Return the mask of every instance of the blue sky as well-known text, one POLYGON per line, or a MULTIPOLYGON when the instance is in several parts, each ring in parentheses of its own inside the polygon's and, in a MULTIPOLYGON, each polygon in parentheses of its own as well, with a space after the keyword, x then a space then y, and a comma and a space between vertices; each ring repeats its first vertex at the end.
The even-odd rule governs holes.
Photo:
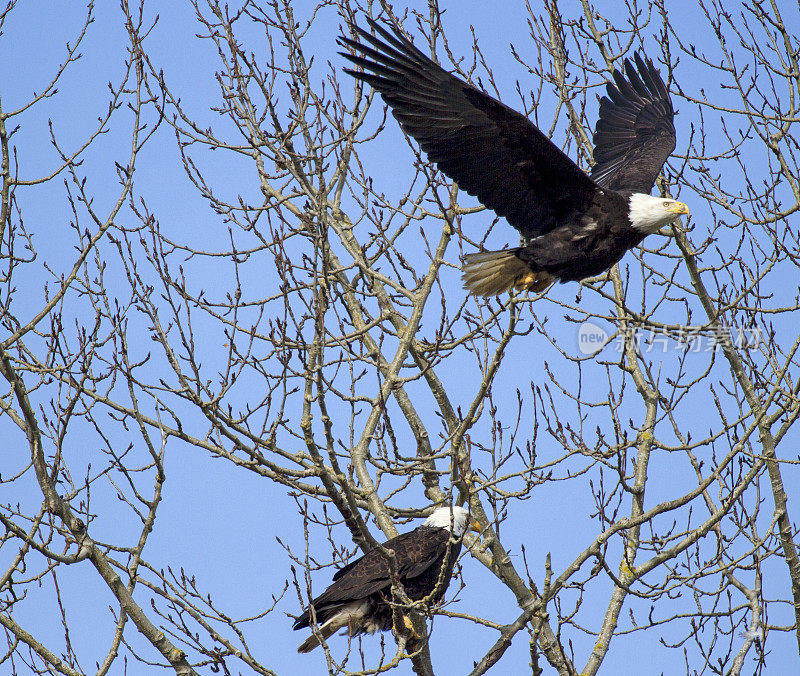
MULTIPOLYGON (((301 516, 283 488, 173 439, 167 446, 164 504, 144 557, 156 567, 185 568, 231 617, 248 617, 263 611, 291 578, 291 561, 277 539, 292 547, 304 547, 301 516)), ((78 60, 59 83, 59 94, 23 114, 15 141, 20 177, 31 178, 49 173, 58 161, 49 140, 48 121, 64 147, 75 147, 104 112, 107 83, 121 78, 126 39, 117 3, 99 3, 78 60)), ((591 473, 568 481, 537 486, 530 501, 515 502, 501 533, 517 564, 524 546, 535 582, 541 586, 546 553, 557 575, 599 533, 600 525, 588 516, 594 509, 590 486, 597 486, 598 474, 591 473)), ((13 67, 0 74, 3 112, 16 109, 48 83, 82 21, 82 4, 27 2, 18 5, 5 21, 0 47, 13 67)), ((147 201, 166 233, 201 248, 225 248, 228 228, 192 189, 182 170, 173 133, 164 124, 138 158, 136 192, 147 201)), ((525 93, 540 85, 511 55, 510 44, 522 55, 532 54, 524 2, 505 2, 502 9, 467 0, 445 3, 445 26, 454 54, 469 55, 471 25, 506 103, 517 106, 516 81, 525 93)), ((213 74, 219 62, 207 41, 198 40, 193 8, 181 2, 158 6, 159 21, 147 43, 148 53, 197 120, 231 131, 208 109, 219 101, 213 74)), ((75 239, 61 178, 42 186, 19 189, 17 197, 41 258, 16 274, 14 292, 16 313, 40 306, 44 284, 54 284, 44 262, 58 275, 73 265, 75 239)), ((606 396, 605 369, 591 360, 579 366, 563 362, 544 336, 536 331, 514 342, 492 396, 500 406, 514 407, 518 390, 530 399, 531 387, 547 382, 544 363, 559 364, 562 381, 575 390, 601 384, 596 399, 606 396)), ((59 583, 72 629, 70 637, 88 672, 102 656, 114 623, 107 619, 113 599, 86 561, 62 571, 59 583)), ((292 631, 290 614, 300 613, 300 603, 291 585, 274 612, 250 626, 247 641, 266 667, 282 674, 325 669, 321 653, 298 656, 294 650, 303 637, 292 631)), ((431 646, 437 673, 467 673, 497 636, 462 620, 437 617, 431 646)), ((131 115, 122 109, 110 131, 96 142, 82 164, 99 211, 106 212, 119 193, 115 162, 125 162, 131 115)), ((377 190, 394 199, 406 188, 413 156, 393 118, 389 118, 384 131, 360 152, 377 190)), ((684 666, 682 651, 664 649, 658 629, 616 640, 600 673, 630 673, 635 655, 637 674, 678 673, 684 666)), ((468 555, 461 562, 466 587, 449 610, 479 613, 499 623, 511 622, 519 613, 511 593, 468 555)), ((114 543, 135 533, 135 520, 118 500, 113 485, 98 483, 92 493, 93 538, 114 543)), ((200 155, 220 192, 258 202, 260 191, 251 165, 221 153, 200 155)), ((63 636, 51 586, 31 590, 28 602, 20 605, 14 617, 61 652, 63 636)), ((322 11, 308 48, 316 56, 312 76, 319 82, 343 66, 335 40, 341 23, 334 6, 322 11)), ((649 474, 664 479, 648 484, 648 506, 684 493, 694 480, 690 468, 665 451, 652 457, 649 474)), ((591 650, 611 586, 607 578, 587 589, 583 597, 586 625, 569 633, 579 668, 591 650)), ((576 324, 565 321, 564 307, 545 298, 521 312, 572 354, 578 355, 576 324)), ((692 2, 667 3, 683 40, 714 52, 708 28, 692 2)), ((98 463, 96 436, 75 433, 66 440, 65 457, 76 481, 98 463)), ((467 405, 475 385, 475 365, 452 359, 439 369, 456 404, 467 405)), ((726 102, 731 95, 685 58, 675 73, 683 90, 726 102)), ((221 296, 233 282, 233 268, 188 260, 184 266, 196 283, 221 296)), ((199 350, 210 375, 226 358, 219 329, 198 317, 199 350)), ((787 673, 798 662, 793 634, 776 632, 770 639, 769 673, 787 673)), ((26 464, 24 437, 2 417, 0 428, 8 440, 0 471, 6 477, 26 464)), ((520 634, 495 672, 525 674, 530 658, 525 634, 520 634)), ((676 99, 679 156, 699 123, 697 108, 676 99)), ((701 435, 714 424, 710 393, 703 389, 686 424, 701 435)), ((776 560, 764 567, 765 595, 784 598, 788 583, 784 562, 776 560)), ((796 273, 788 268, 770 279, 776 306, 790 302, 797 290, 796 273)), ((711 214, 688 189, 679 195, 692 206, 695 243, 702 242, 711 214)), ((274 286, 275 273, 269 262, 255 262, 241 271, 252 285, 274 286)), ((31 509, 42 500, 32 483, 9 486, 5 503, 18 500, 31 509)), ((604 410, 584 410, 583 428, 591 439, 596 428, 613 437, 604 410)), ((666 378, 678 371, 678 355, 652 353, 647 362, 666 378)), ((146 324, 132 312, 130 330, 139 354, 151 351, 146 324)), ((797 470, 787 465, 784 476, 793 516, 797 514, 797 470)), ((473 237, 492 219, 488 213, 465 217, 460 226, 473 237)), ((111 250, 102 248, 112 286, 123 283, 122 271, 111 250)), ((630 299, 635 308, 642 270, 629 254, 630 299)), ((264 36, 254 28, 240 36, 258 56, 266 54, 264 36)), ((634 436, 642 402, 634 397, 622 416, 634 436)), ((540 430, 539 462, 558 456, 559 448, 540 430)), ((711 146, 720 139, 723 116, 704 118, 711 146)), ((540 114, 549 122, 558 99, 546 84, 540 114)), ((556 301, 572 304, 578 288, 571 284, 550 290, 556 301)), ((453 267, 442 270, 442 285, 460 294, 459 272, 453 267)), ((504 222, 495 227, 491 242, 501 246, 516 236, 504 222)), ((659 23, 655 20, 646 29, 645 52, 656 53, 659 23)), ((614 307, 588 295, 581 302, 600 315, 611 315, 614 307)), ((715 232, 720 250, 733 246, 738 236, 734 229, 715 232)), ((135 649, 148 660, 156 655, 129 627, 128 635, 135 649)), ((314 592, 318 593, 330 582, 331 568, 313 573, 314 592)), ((491 431, 484 420, 473 433, 481 444, 491 445, 491 431)), ((789 339, 793 333, 791 318, 775 317, 775 328, 789 339)), ((756 167, 766 162, 764 155, 745 146, 747 166, 756 167)), ((768 621, 788 625, 791 615, 776 605, 768 621)), ((533 417, 527 407, 518 441, 523 447, 533 417)), ((735 186, 740 178, 732 161, 719 167, 735 186)), ((331 554, 327 542, 312 542, 312 551, 323 559, 331 554)), ((763 515, 772 512, 767 482, 762 486, 763 515)), ((184 423, 203 430, 199 414, 187 411, 184 423)), ((379 637, 364 639, 366 655, 374 657, 379 637)), ((339 528, 339 546, 353 547, 346 528, 339 528)), ((129 661, 127 674, 149 673, 142 664, 129 661)), ((80 302, 70 297, 65 314, 80 314, 80 302)), ((597 3, 605 14, 614 17, 616 2, 597 3)), ((116 427, 113 437, 122 449, 130 440, 116 427)), ((597 105, 593 95, 587 105, 587 118, 595 120, 597 105)), ((553 139, 560 144, 565 140, 564 115, 553 139)), ((800 29, 796 7, 783 18, 800 29)), ((672 641, 681 633, 667 626, 663 640, 672 641)), ((296 15, 304 15, 311 3, 295 2, 296 15)), ((426 13, 427 2, 409 2, 409 7, 426 13)), ((447 259, 458 266, 458 249, 453 245, 447 259)), ((163 358, 152 350, 153 368, 163 367, 163 358)), ((574 14, 580 9, 575 2, 562 10, 574 14)), ((618 359, 606 350, 597 361, 618 359)), ((110 673, 125 674, 121 660, 110 673)), ((725 381, 726 369, 721 365, 718 380, 725 381)), ((379 122, 376 105, 371 129, 379 122)), ((343 638, 331 644, 344 650, 343 638)))

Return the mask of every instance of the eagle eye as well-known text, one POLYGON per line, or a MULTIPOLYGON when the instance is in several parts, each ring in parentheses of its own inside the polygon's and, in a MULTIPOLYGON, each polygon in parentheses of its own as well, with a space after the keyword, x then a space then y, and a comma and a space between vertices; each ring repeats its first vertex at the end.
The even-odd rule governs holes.
POLYGON ((671 202, 669 201, 664 201, 663 204, 664 207, 669 207, 671 204, 671 202))

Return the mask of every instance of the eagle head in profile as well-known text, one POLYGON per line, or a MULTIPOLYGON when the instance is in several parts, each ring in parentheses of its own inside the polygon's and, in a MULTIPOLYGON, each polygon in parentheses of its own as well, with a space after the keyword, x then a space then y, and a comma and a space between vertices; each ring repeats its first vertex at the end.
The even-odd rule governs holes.
POLYGON ((676 200, 637 193, 633 193, 629 199, 629 217, 633 228, 645 234, 652 234, 676 220, 682 215, 686 215, 690 213, 687 205, 676 200))

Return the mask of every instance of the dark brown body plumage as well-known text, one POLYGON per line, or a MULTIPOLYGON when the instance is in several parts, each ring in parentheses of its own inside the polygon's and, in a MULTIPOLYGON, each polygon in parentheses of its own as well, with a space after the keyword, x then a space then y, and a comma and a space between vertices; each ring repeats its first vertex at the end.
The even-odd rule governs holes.
POLYGON ((644 234, 630 227, 627 221, 628 204, 624 195, 613 191, 598 193, 586 212, 576 215, 565 224, 557 227, 542 236, 535 238, 516 250, 516 255, 534 270, 542 270, 562 282, 580 280, 601 273, 620 260, 626 251, 642 241, 644 234))

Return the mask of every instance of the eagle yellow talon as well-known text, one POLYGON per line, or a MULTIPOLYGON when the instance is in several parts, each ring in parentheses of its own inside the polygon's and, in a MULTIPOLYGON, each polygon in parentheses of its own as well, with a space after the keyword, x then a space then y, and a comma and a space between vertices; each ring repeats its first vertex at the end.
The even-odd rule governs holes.
POLYGON ((409 637, 415 640, 419 640, 421 638, 414 628, 413 623, 410 617, 406 615, 402 615, 403 623, 404 626, 407 630, 409 637))
POLYGON ((546 272, 540 271, 538 272, 529 272, 520 276, 515 280, 514 287, 520 290, 538 292, 542 291, 553 282, 553 278, 546 272))

